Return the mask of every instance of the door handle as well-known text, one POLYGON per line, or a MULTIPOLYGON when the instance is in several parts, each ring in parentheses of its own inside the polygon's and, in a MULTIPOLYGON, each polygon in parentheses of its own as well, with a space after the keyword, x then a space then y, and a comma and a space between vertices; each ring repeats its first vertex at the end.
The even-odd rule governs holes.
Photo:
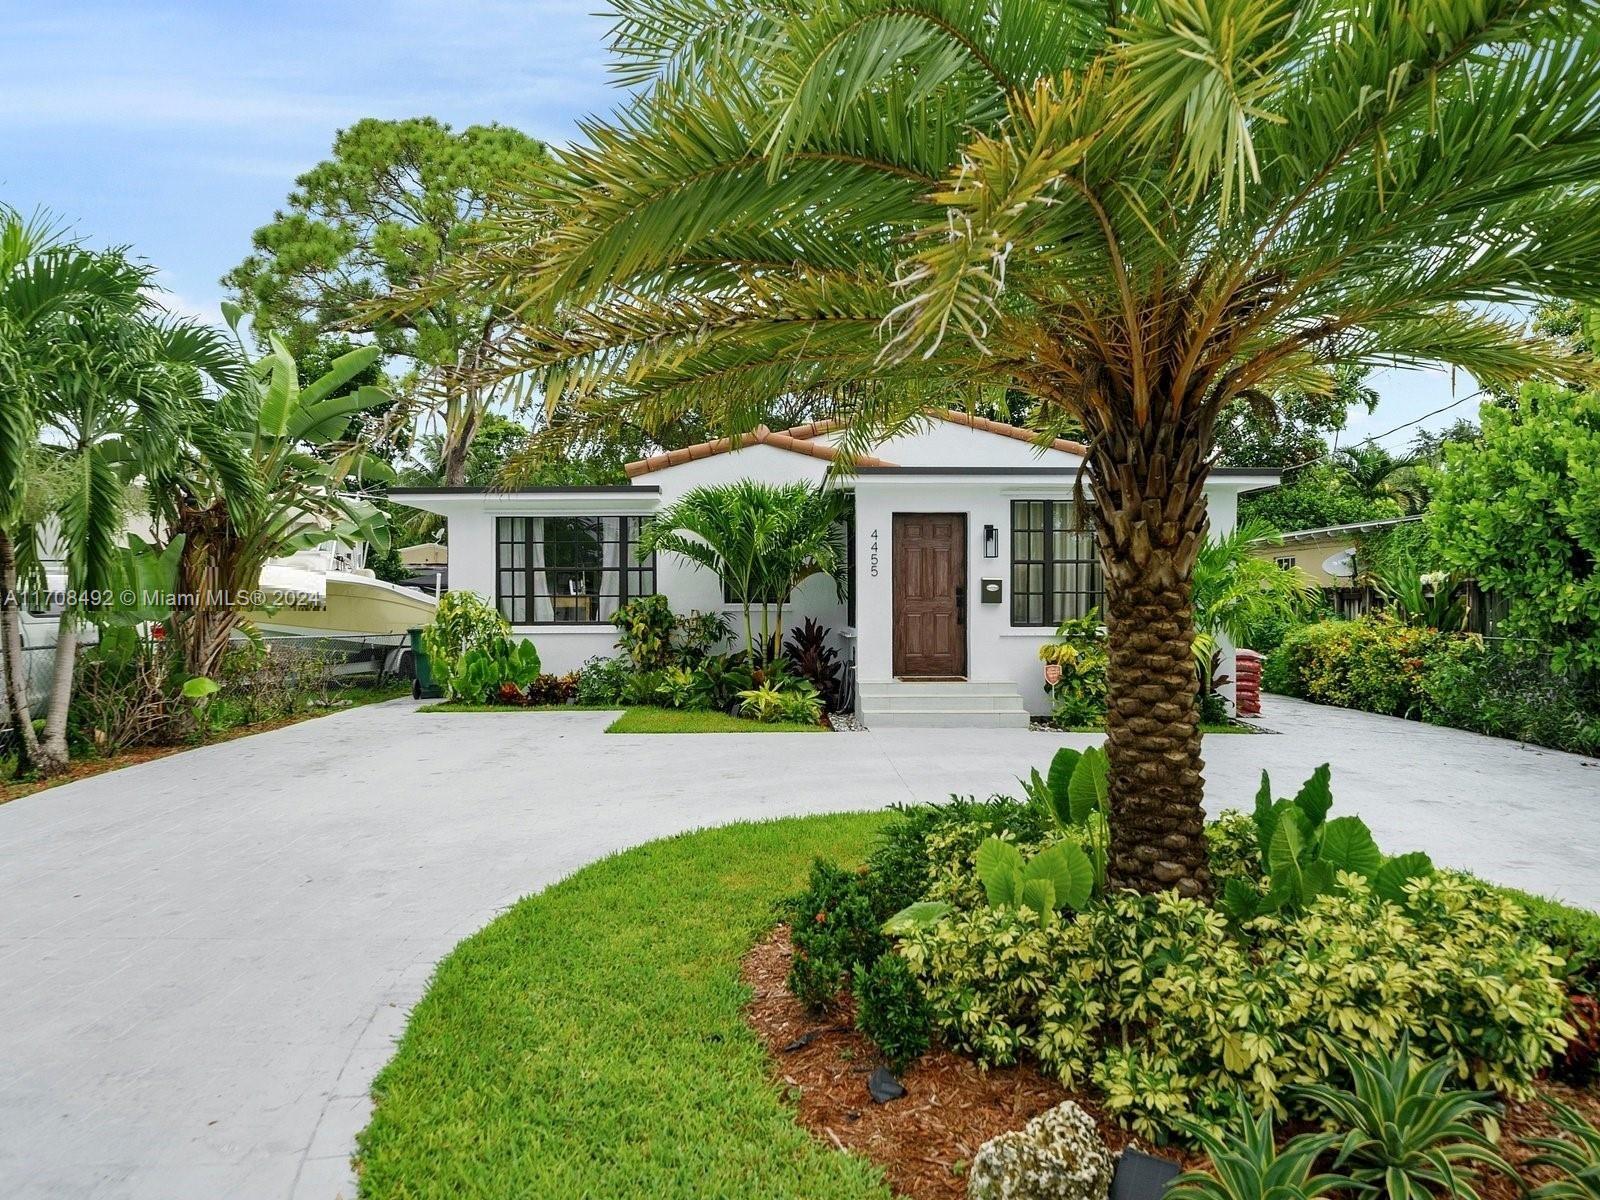
POLYGON ((965 625, 966 593, 966 585, 958 585, 955 589, 956 618, 958 626, 965 625))

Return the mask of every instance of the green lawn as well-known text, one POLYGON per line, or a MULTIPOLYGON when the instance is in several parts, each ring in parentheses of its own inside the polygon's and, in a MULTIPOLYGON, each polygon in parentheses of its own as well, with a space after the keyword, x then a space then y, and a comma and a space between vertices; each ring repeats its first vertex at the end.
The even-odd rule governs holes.
MULTIPOLYGON (((1254 734, 1260 731, 1247 725, 1233 722, 1218 723, 1202 722, 1199 728, 1203 734, 1254 734)), ((1096 725, 1073 726, 1065 731, 1077 733, 1105 733, 1104 724, 1096 725)))
POLYGON ((879 1171, 865 1160, 826 1149, 799 1127, 769 1077, 767 1059, 740 1015, 749 993, 738 980, 738 960, 772 918, 774 900, 799 890, 814 855, 858 862, 888 814, 851 814, 729 826, 656 842, 602 861, 518 905, 460 946, 441 964, 392 1061, 375 1080, 375 1116, 359 1139, 361 1197, 413 1200, 452 1197, 558 1200, 622 1197, 683 1200, 890 1200, 879 1171))
POLYGON ((606 729, 606 733, 650 734, 741 733, 820 733, 829 731, 820 725, 791 723, 762 723, 713 711, 676 710, 650 707, 635 707, 627 710, 606 729))
POLYGON ((578 705, 574 704, 544 705, 475 704, 456 701, 440 701, 421 705, 415 710, 420 713, 481 713, 496 712, 519 713, 607 711, 616 711, 622 708, 622 704, 604 705, 578 705))

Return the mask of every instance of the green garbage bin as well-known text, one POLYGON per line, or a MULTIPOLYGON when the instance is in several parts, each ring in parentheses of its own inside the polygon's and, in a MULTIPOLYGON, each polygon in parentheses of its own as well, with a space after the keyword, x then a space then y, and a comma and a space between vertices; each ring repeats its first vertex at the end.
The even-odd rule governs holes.
POLYGON ((413 658, 414 678, 412 693, 414 699, 436 699, 443 697, 443 691, 433 680, 430 661, 422 643, 423 627, 415 627, 408 631, 413 658))

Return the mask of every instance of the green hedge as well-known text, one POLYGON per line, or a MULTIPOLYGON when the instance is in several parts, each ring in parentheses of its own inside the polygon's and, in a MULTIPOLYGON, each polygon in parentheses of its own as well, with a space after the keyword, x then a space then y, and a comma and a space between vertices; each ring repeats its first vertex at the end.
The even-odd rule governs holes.
POLYGON ((1292 630, 1266 660, 1262 685, 1269 691, 1333 705, 1429 722, 1585 754, 1600 753, 1600 689, 1594 681, 1553 673, 1537 657, 1513 647, 1491 646, 1475 635, 1408 626, 1382 613, 1352 620, 1329 620, 1292 630))

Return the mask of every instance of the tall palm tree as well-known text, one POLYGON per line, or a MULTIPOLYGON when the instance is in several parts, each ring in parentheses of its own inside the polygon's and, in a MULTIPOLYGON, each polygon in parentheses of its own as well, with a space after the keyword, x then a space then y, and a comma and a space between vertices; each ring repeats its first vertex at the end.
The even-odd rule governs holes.
POLYGON ((499 280, 515 293, 527 325, 505 348, 502 371, 523 372, 601 425, 627 415, 647 425, 692 410, 737 428, 772 394, 847 394, 854 447, 957 392, 978 403, 1007 387, 1034 399, 1047 434, 1076 420, 1089 447, 1086 472, 1106 578, 1110 655, 1108 728, 1115 884, 1206 892, 1200 745, 1191 664, 1191 573, 1206 536, 1205 489, 1217 412, 1230 401, 1332 386, 1332 367, 1445 362, 1491 385, 1537 374, 1589 377, 1593 371, 1476 305, 1544 294, 1593 300, 1599 295, 1600 31, 1590 0, 886 0, 613 0, 618 81, 638 90, 614 119, 585 125, 586 143, 560 155, 555 174, 502 211, 500 233, 436 287, 499 280))
POLYGON ((73 366, 58 337, 66 315, 89 305, 126 314, 140 307, 145 274, 120 254, 89 251, 63 236, 61 228, 42 215, 28 218, 0 204, 0 680, 6 695, 0 714, 15 726, 23 764, 51 769, 53 762, 41 762, 41 747, 32 725, 21 639, 20 596, 24 585, 36 589, 44 586, 36 545, 45 514, 37 503, 40 435, 46 424, 51 382, 73 366))
POLYGON ((842 530, 843 500, 839 492, 812 488, 802 483, 775 485, 749 480, 693 489, 654 516, 641 533, 637 550, 641 558, 660 552, 678 555, 717 574, 728 598, 741 605, 747 656, 753 663, 764 661, 776 641, 783 640, 783 609, 792 590, 814 574, 827 574, 842 582, 847 557, 842 530), (760 638, 757 643, 753 613, 760 609, 760 638))
POLYGON ((170 319, 148 298, 131 310, 98 301, 79 303, 58 313, 47 329, 55 363, 40 379, 46 457, 52 459, 59 482, 50 514, 57 547, 66 567, 66 602, 59 618, 53 677, 35 769, 46 775, 65 769, 68 759, 66 731, 79 632, 86 623, 102 621, 112 609, 150 608, 149 598, 111 599, 132 553, 124 534, 132 484, 159 476, 175 458, 185 424, 209 407, 206 386, 228 386, 240 377, 238 356, 221 332, 191 321, 170 319))

